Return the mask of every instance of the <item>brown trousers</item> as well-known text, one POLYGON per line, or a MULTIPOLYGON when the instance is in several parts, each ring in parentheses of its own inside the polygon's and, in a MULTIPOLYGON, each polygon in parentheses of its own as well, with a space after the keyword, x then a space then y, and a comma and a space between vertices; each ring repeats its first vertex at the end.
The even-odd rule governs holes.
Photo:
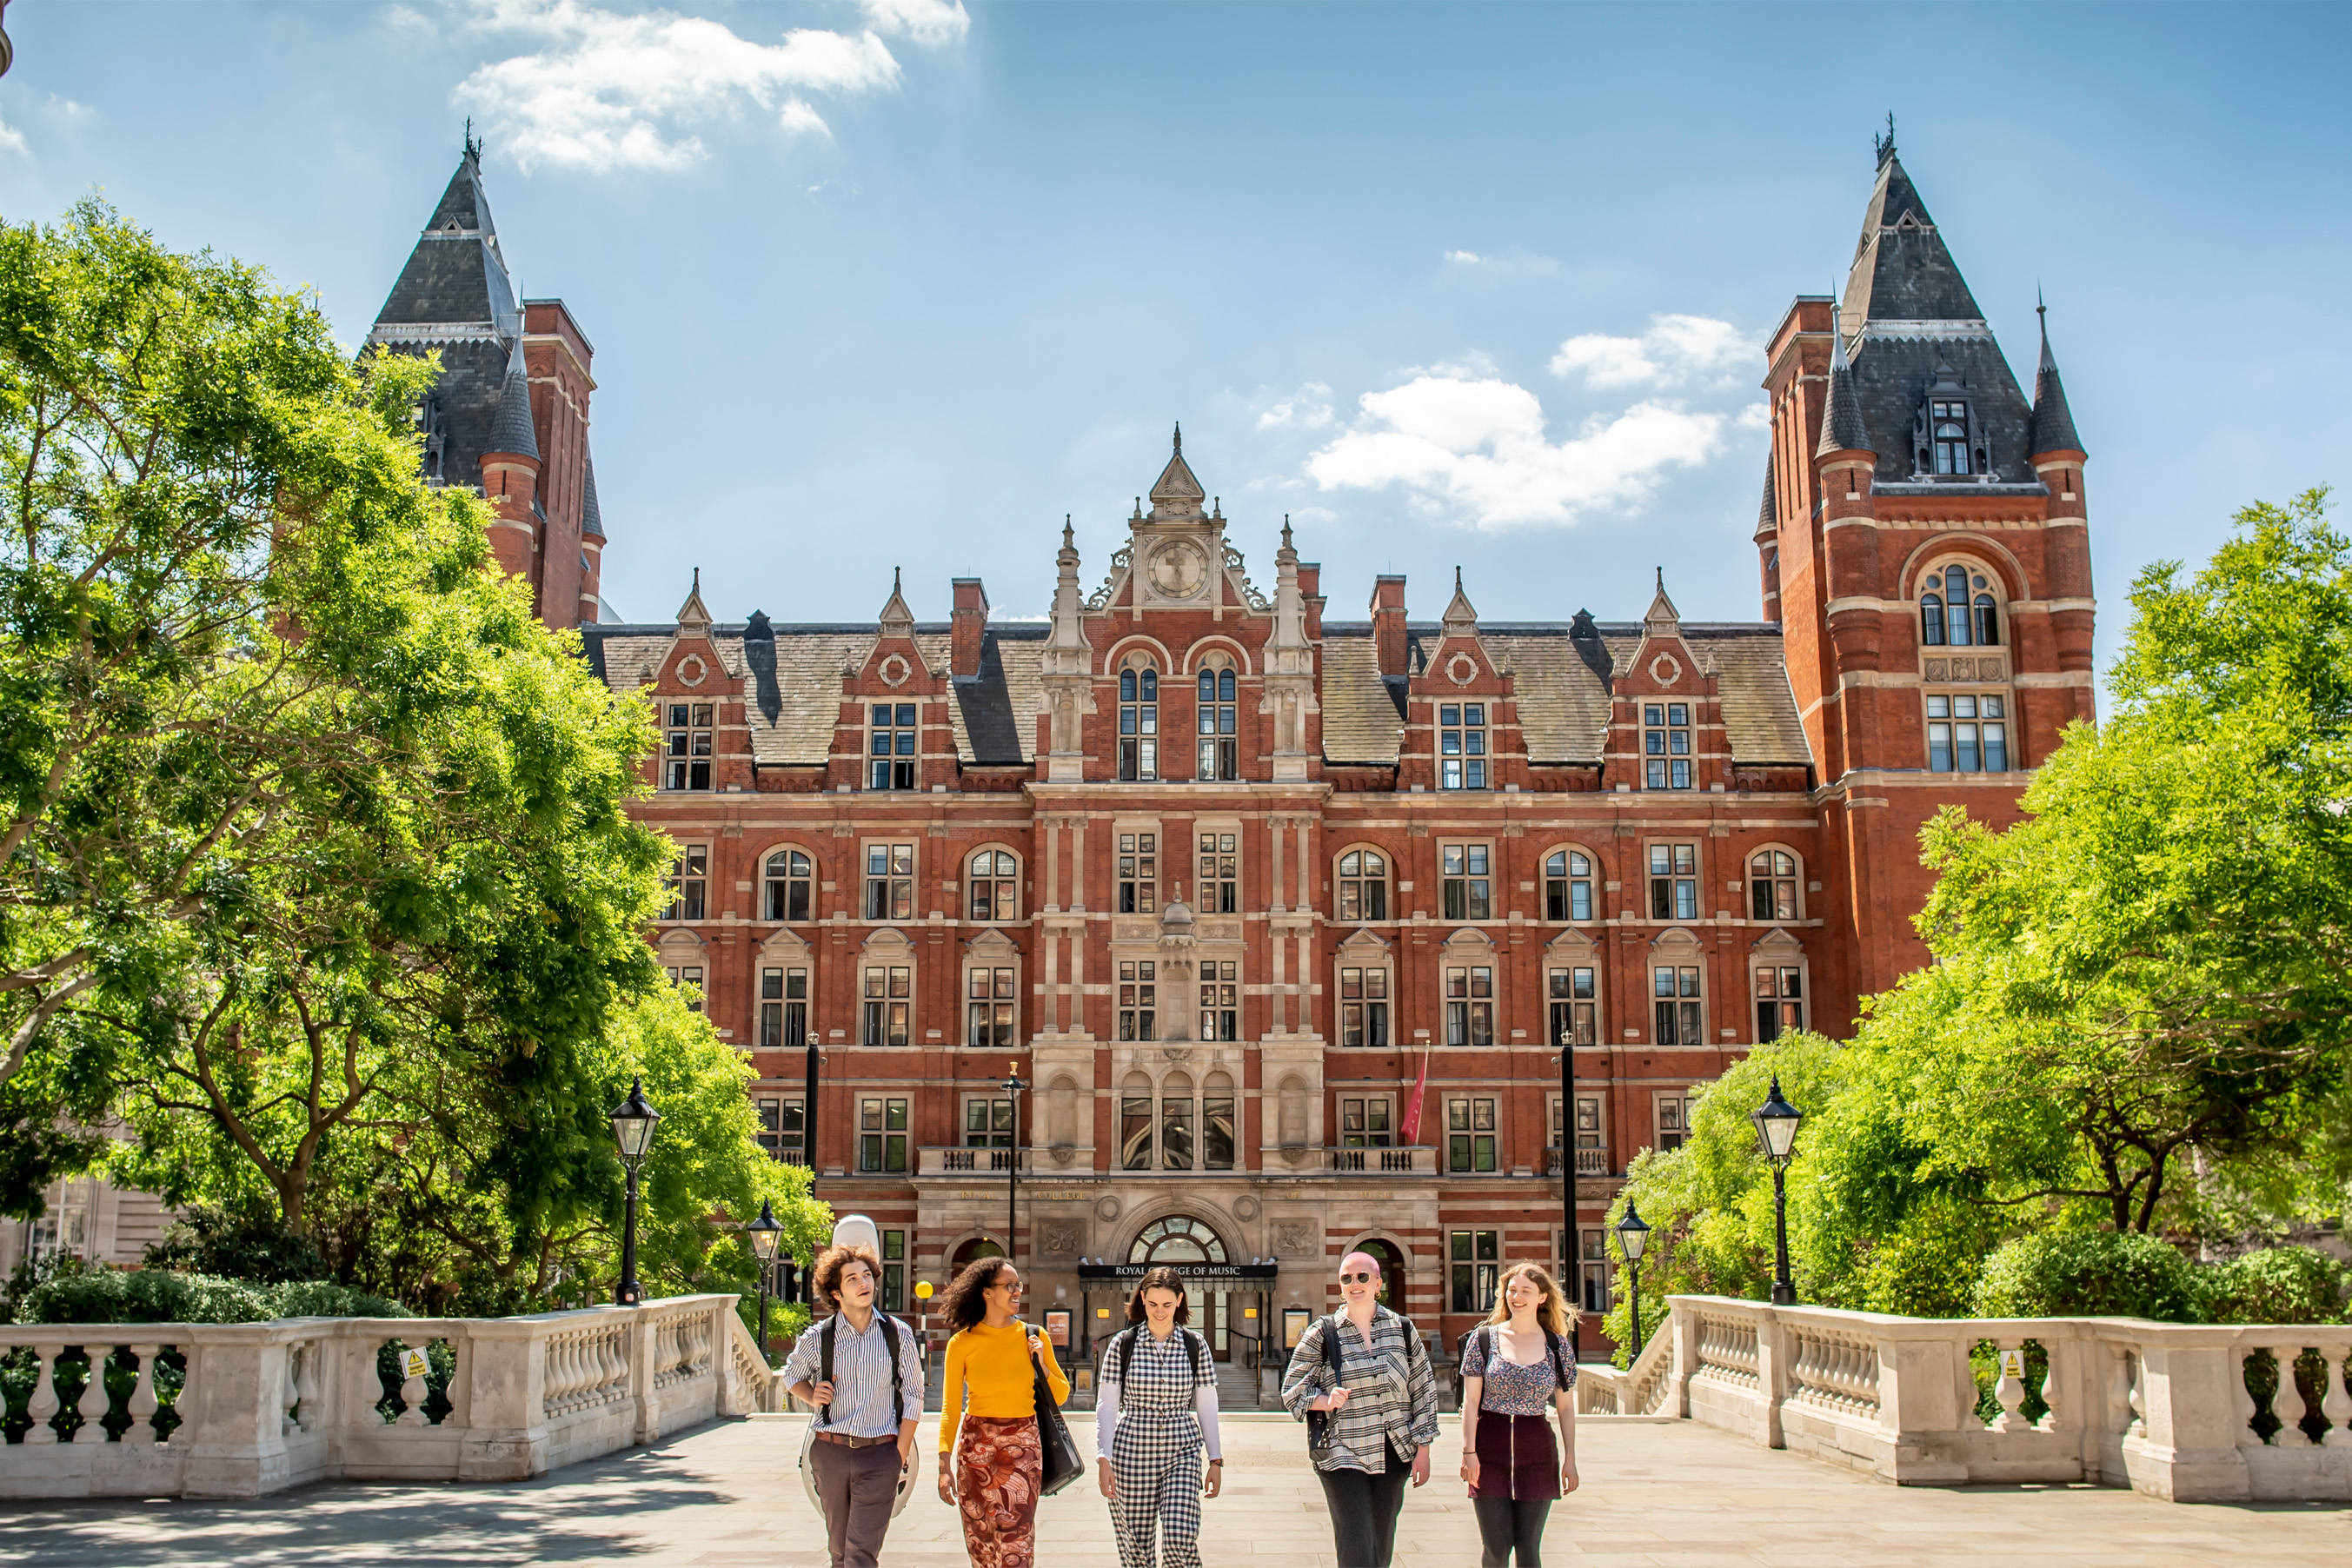
POLYGON ((821 1441, 814 1444, 809 1455, 825 1516, 832 1568, 877 1568, 880 1548, 890 1521, 900 1468, 898 1450, 894 1443, 854 1449, 821 1441))

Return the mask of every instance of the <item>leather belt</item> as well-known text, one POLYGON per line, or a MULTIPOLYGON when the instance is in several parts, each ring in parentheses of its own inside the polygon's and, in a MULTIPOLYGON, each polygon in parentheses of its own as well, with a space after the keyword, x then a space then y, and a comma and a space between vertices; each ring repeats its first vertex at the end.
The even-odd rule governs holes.
POLYGON ((856 1449, 897 1443, 898 1439, 895 1435, 862 1436, 821 1430, 814 1434, 816 1440, 856 1449))

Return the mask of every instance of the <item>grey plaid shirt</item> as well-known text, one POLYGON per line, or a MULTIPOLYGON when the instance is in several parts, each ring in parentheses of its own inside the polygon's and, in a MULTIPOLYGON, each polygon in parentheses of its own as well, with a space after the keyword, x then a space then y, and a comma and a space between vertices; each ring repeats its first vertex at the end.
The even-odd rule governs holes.
POLYGON ((1282 1384, 1282 1402, 1297 1419, 1305 1420, 1310 1401, 1341 1384, 1349 1389, 1349 1401, 1331 1416, 1329 1452, 1318 1467, 1326 1470, 1351 1468, 1378 1476, 1388 1468, 1390 1440, 1405 1453, 1436 1443, 1438 1429, 1435 1381, 1424 1341, 1415 1334, 1409 1352, 1404 1318, 1376 1305, 1370 1347, 1341 1312, 1319 1319, 1307 1330, 1290 1360, 1282 1384), (1338 1335, 1339 1376, 1335 1380, 1323 1346, 1328 1335, 1338 1335))

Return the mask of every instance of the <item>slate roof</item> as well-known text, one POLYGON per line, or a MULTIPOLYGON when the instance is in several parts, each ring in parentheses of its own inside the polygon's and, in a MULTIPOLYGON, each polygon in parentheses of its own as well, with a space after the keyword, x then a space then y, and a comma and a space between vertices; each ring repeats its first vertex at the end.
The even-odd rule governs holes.
POLYGON ((602 541, 606 537, 603 530, 593 468, 593 452, 583 449, 583 482, 581 531, 583 538, 602 541))
POLYGON ((2037 314, 2042 316, 2041 346, 2029 446, 2032 454, 2067 450, 2086 452, 2072 419, 2057 366, 2047 336, 2046 317, 2037 306, 2037 314))
POLYGON ((488 437, 487 450, 540 458, 531 413, 528 371, 523 359, 521 342, 517 338, 503 381, 497 417, 488 437))

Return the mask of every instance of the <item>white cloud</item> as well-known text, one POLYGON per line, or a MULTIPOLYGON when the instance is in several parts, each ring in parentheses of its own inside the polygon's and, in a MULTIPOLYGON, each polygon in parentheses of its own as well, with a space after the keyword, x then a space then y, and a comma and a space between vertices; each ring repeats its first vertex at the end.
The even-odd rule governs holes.
POLYGON ((1444 252, 1443 259, 1452 267, 1474 270, 1479 275, 1494 278, 1556 275, 1559 265, 1553 259, 1513 245, 1498 252, 1479 253, 1466 249, 1450 249, 1444 252))
POLYGON ((1481 258, 1476 253, 1466 250, 1456 249, 1444 252, 1444 259, 1454 263, 1475 266, 1480 262, 1481 258))
POLYGON ((22 133, 15 128, 0 121, 0 150, 29 157, 29 149, 22 133))
POLYGON ((1585 334, 1567 339, 1549 363, 1550 373, 1562 378, 1580 374, 1588 384, 1601 388, 1645 384, 1668 386, 1700 381, 1722 384, 1755 364, 1761 347, 1755 338, 1719 320, 1685 314, 1654 315, 1650 330, 1638 338, 1585 334))
POLYGON ((1360 424, 1313 455, 1307 470, 1322 489, 1404 487, 1425 510, 1461 517, 1481 529, 1570 524, 1590 510, 1638 504, 1653 492, 1666 468, 1699 465, 1717 452, 1726 420, 1721 414, 1690 412, 1673 403, 1649 400, 1612 415, 1595 415, 1562 442, 1549 440, 1540 403, 1529 390, 1501 379, 1422 373, 1398 388, 1362 395, 1360 424))
MULTIPOLYGON (((813 92, 847 96, 895 89, 902 79, 898 63, 876 29, 854 33, 794 28, 774 45, 747 40, 719 22, 658 10, 623 16, 575 0, 496 0, 478 25, 491 30, 532 35, 541 47, 478 68, 456 90, 526 168, 543 161, 601 172, 621 167, 674 169, 703 158, 706 150, 688 122, 737 116, 748 105, 773 110, 786 132, 830 134, 822 117, 803 95, 813 92)), ((918 45, 950 41, 970 26, 961 7, 928 0, 874 0, 866 8, 872 28, 905 33, 918 45)))
POLYGON ((43 107, 47 113, 69 123, 80 121, 93 115, 95 111, 92 107, 51 92, 43 107))
POLYGON ((1283 428, 1318 429, 1330 426, 1336 417, 1330 402, 1331 389, 1327 384, 1307 383, 1259 412, 1255 426, 1258 430, 1283 428))
POLYGON ((938 47, 961 41, 969 31, 970 19, 961 0, 862 0, 861 7, 872 30, 884 35, 904 35, 920 46, 938 47))

